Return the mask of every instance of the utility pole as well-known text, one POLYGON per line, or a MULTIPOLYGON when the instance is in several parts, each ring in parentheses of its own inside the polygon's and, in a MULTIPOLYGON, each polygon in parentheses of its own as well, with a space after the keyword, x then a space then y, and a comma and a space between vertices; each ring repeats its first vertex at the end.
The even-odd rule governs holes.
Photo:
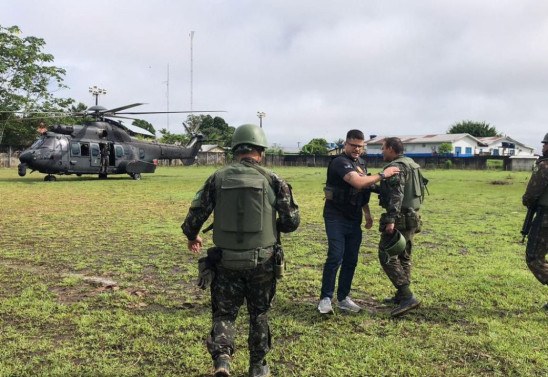
POLYGON ((169 133, 169 94, 170 96, 169 89, 169 62, 167 65, 167 72, 166 91, 167 110, 166 117, 167 115, 166 122, 167 130, 169 133))
POLYGON ((193 43, 194 31, 191 31, 190 34, 190 111, 194 110, 193 109, 193 43))

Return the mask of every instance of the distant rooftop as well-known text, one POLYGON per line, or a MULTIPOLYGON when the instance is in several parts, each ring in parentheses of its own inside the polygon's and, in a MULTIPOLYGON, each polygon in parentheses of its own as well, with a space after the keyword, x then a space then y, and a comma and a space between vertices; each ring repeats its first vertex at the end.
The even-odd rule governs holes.
MULTIPOLYGON (((462 133, 460 134, 438 134, 416 135, 392 135, 401 139, 403 144, 414 143, 436 143, 451 142, 455 142, 464 138, 468 137, 476 141, 480 144, 484 143, 479 139, 474 137, 466 133, 462 133)), ((366 141, 366 144, 382 144, 385 138, 393 136, 377 136, 374 138, 366 141)))

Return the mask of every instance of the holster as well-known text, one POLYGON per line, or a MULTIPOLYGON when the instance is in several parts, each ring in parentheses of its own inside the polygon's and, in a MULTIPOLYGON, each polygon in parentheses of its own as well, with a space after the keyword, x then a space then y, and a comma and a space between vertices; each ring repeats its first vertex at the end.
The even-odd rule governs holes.
POLYGON ((202 289, 207 289, 212 283, 216 273, 216 265, 220 262, 222 254, 222 250, 216 247, 212 247, 207 250, 207 256, 203 257, 198 260, 198 276, 197 285, 202 289))
POLYGON ((285 264, 285 260, 283 248, 281 244, 278 244, 274 245, 274 259, 275 263, 274 265, 275 275, 276 279, 280 279, 284 277, 286 267, 285 264))

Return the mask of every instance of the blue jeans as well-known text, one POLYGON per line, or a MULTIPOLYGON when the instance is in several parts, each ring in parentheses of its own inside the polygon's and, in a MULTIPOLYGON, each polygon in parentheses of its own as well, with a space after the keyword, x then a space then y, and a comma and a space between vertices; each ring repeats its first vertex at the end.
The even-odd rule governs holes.
POLYGON ((328 252, 326 261, 323 268, 322 285, 320 299, 327 297, 332 298, 334 293, 336 276, 340 266, 340 271, 338 283, 337 298, 340 301, 349 295, 354 274, 358 259, 359 250, 362 239, 362 235, 361 222, 341 219, 324 219, 326 232, 328 240, 328 252))

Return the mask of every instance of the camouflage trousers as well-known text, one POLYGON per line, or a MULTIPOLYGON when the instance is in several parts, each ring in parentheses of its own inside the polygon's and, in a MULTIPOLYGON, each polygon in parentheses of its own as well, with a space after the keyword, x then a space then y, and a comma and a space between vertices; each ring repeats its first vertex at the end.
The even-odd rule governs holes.
POLYGON ((211 287, 212 319, 213 323, 210 335, 207 340, 207 348, 213 359, 217 358, 221 354, 232 355, 235 351, 235 322, 239 309, 243 304, 245 299, 249 315, 249 327, 248 344, 251 362, 258 362, 262 360, 271 348, 271 334, 267 314, 275 294, 276 282, 274 271, 274 258, 270 259, 251 270, 229 270, 218 265, 216 275, 211 287))
POLYGON ((381 245, 385 245, 392 236, 385 233, 381 233, 381 238, 379 244, 379 261, 384 271, 392 283, 396 288, 405 285, 409 285, 411 280, 411 257, 413 245, 413 239, 417 229, 416 228, 404 229, 406 230, 399 229, 399 230, 406 240, 406 248, 400 255, 390 256, 381 250, 381 245))
POLYGON ((542 284, 547 285, 548 283, 548 264, 546 260, 546 256, 548 249, 548 210, 544 209, 538 211, 533 221, 529 235, 526 250, 526 261, 527 265, 534 275, 542 284))

